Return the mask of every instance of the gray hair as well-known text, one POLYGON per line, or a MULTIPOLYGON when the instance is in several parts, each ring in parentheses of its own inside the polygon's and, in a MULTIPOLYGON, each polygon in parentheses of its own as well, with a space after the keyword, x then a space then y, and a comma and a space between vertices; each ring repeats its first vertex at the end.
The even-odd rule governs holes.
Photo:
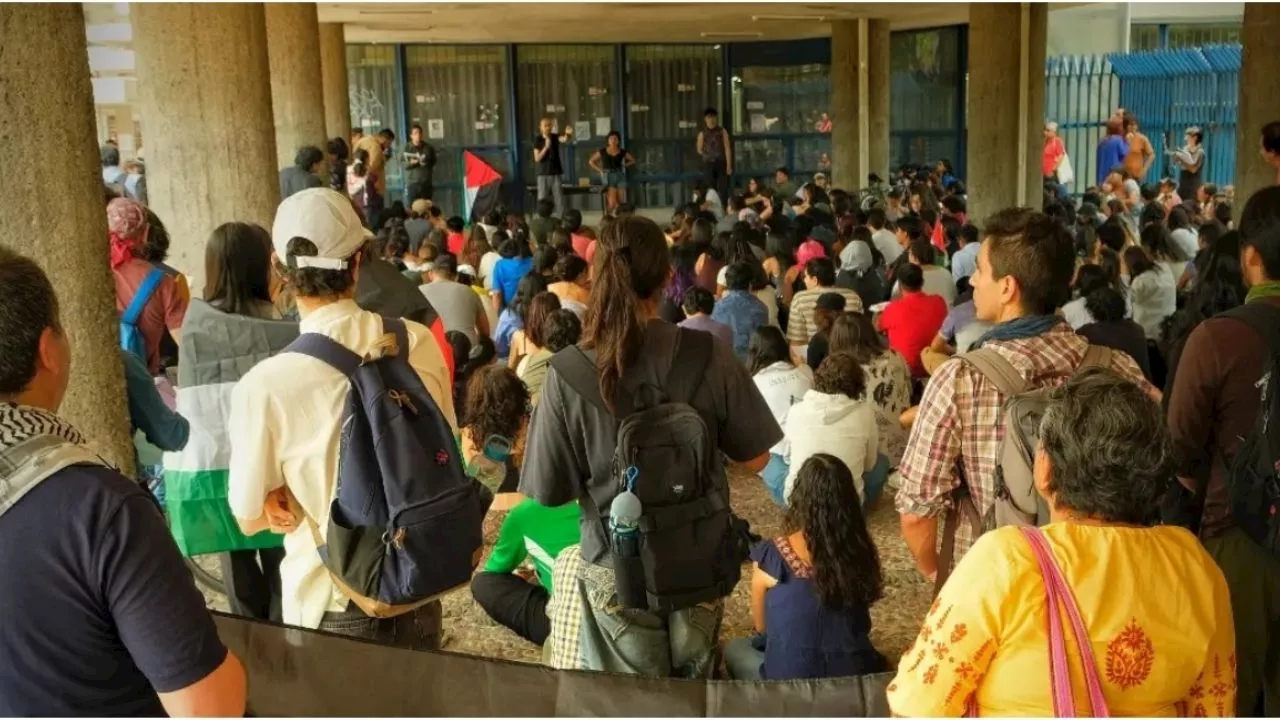
POLYGON ((1174 463, 1172 444, 1161 407, 1143 389, 1109 369, 1091 368, 1077 374, 1053 392, 1040 426, 1040 445, 1052 464, 1048 487, 1059 508, 1106 521, 1145 525, 1154 522, 1159 499, 1172 480, 1174 463))
POLYGON ((1057 123, 1053 121, 1049 121, 1044 124, 1044 129, 1048 130, 1052 132, 1057 132, 1059 127, 1057 123))

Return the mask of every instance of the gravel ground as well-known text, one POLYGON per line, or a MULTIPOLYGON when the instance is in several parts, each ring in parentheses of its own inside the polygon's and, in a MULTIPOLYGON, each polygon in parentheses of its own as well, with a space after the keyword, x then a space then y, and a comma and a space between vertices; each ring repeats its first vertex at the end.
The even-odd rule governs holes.
MULTIPOLYGON (((869 528, 879 550, 885 581, 885 597, 872 608, 873 643, 895 663, 913 640, 931 601, 931 588, 919 575, 899 531, 898 516, 893 507, 889 489, 869 516, 869 528)), ((515 661, 539 662, 540 650, 511 632, 492 622, 464 589, 444 598, 444 648, 456 652, 515 661)), ((767 538, 781 532, 782 512, 774 505, 762 483, 754 476, 734 474, 730 477, 732 502, 736 512, 751 523, 753 530, 767 538)), ((721 641, 751 634, 749 573, 744 572, 742 580, 727 601, 721 641)), ((502 519, 502 513, 491 513, 485 524, 486 542, 493 543, 502 519)), ((211 608, 227 610, 225 596, 201 587, 211 608)), ((216 576, 219 572, 216 557, 200 557, 197 563, 216 576)))

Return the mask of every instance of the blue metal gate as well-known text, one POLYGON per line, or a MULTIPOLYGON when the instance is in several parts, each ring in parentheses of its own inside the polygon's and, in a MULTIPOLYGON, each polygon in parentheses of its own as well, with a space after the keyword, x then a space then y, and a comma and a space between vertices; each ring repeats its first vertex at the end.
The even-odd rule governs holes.
POLYGON ((1166 151, 1182 146, 1184 130, 1198 125, 1205 133, 1206 163, 1203 176, 1207 182, 1223 185, 1234 183, 1236 160, 1236 133, 1241 46, 1232 45, 1092 56, 1068 56, 1048 58, 1046 68, 1045 118, 1058 123, 1077 177, 1070 190, 1077 195, 1096 183, 1096 146, 1104 135, 1107 118, 1120 106, 1137 116, 1142 131, 1150 140, 1157 157, 1146 181, 1151 182, 1177 173, 1166 151))

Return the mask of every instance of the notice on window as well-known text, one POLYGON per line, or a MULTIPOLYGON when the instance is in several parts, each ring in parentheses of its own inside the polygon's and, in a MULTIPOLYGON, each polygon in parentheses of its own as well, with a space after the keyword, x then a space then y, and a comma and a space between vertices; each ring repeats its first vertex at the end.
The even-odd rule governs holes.
POLYGON ((580 140, 589 140, 591 137, 591 121, 578 121, 574 123, 574 131, 575 139, 580 140))
POLYGON ((696 86, 691 83, 678 83, 676 90, 680 93, 693 92, 696 90, 696 86))
POLYGON ((764 110, 764 102, 760 101, 747 101, 746 104, 746 110, 764 110))
POLYGON ((445 135, 444 128, 444 120, 441 118, 429 118, 427 128, 428 138, 437 140, 444 139, 445 135))
POLYGON ((762 133, 767 131, 768 123, 765 114, 761 113, 752 113, 750 116, 750 124, 751 132, 756 133, 762 133))
POLYGON ((678 129, 692 129, 697 127, 697 123, 693 121, 683 120, 678 120, 678 129))
POLYGON ((546 112, 550 113, 563 112, 566 110, 565 106, 561 104, 547 104, 546 107, 546 112))
POLYGON ((612 130, 610 117, 597 117, 595 121, 596 136, 601 137, 606 137, 612 130))

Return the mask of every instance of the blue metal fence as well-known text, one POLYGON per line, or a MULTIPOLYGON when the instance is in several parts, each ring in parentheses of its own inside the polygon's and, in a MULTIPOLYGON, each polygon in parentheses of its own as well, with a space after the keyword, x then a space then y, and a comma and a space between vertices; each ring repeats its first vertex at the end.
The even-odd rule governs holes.
POLYGON ((1235 181, 1238 82, 1241 57, 1240 45, 1222 45, 1204 47, 1092 56, 1068 56, 1049 58, 1046 65, 1045 117, 1058 123, 1076 174, 1071 191, 1079 195, 1096 182, 1096 146, 1105 134, 1106 121, 1117 107, 1123 107, 1138 118, 1141 130, 1150 140, 1157 157, 1145 181, 1176 175, 1176 168, 1166 152, 1182 146, 1184 130, 1198 125, 1205 133, 1206 164, 1203 172, 1204 181, 1222 185, 1235 181))

